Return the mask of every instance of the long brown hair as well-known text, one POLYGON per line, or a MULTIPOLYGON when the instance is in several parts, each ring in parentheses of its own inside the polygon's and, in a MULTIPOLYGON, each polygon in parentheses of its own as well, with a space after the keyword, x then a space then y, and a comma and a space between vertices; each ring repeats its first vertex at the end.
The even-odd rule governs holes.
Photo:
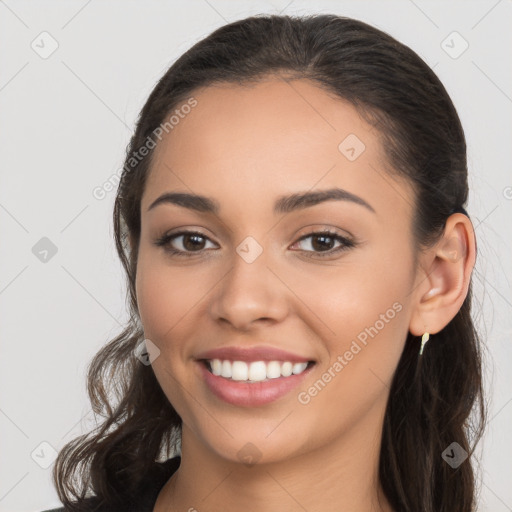
MULTIPOLYGON (((271 74, 312 80, 320 87, 351 103, 378 131, 387 155, 388 172, 407 177, 415 188, 414 235, 418 247, 425 247, 439 239, 448 216, 465 205, 468 194, 465 135, 452 101, 436 75, 416 53, 387 34, 359 20, 324 14, 299 17, 268 15, 253 16, 223 26, 193 46, 173 64, 155 86, 141 112, 128 148, 113 212, 116 247, 126 273, 129 292, 130 320, 126 328, 95 355, 88 369, 88 390, 94 412, 104 419, 96 429, 65 444, 56 461, 53 476, 59 497, 68 510, 85 511, 84 496, 93 493, 112 507, 136 491, 142 477, 160 460, 179 448, 181 420, 163 392, 150 366, 142 365, 133 352, 144 337, 138 313, 135 286, 138 246, 141 226, 140 203, 154 152, 151 148, 146 158, 133 158, 139 148, 145 146, 172 111, 192 97, 195 90, 218 82, 248 84, 271 74)), ((482 387, 482 348, 470 314, 471 288, 459 312, 418 358, 418 338, 409 334, 392 383, 384 421, 379 476, 385 493, 394 510, 410 512, 469 512, 475 509, 476 495, 473 451, 484 430, 486 413, 482 387), (441 454, 454 442, 468 453, 469 458, 455 469, 444 460, 441 454)))

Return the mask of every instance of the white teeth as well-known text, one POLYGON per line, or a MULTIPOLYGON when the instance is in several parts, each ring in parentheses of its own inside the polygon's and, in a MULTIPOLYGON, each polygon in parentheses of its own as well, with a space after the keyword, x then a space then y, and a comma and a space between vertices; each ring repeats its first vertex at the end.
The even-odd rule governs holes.
MULTIPOLYGON (((251 362, 248 367, 248 379, 252 381, 261 381, 266 379, 266 366, 265 362, 261 361, 251 362)), ((238 379, 241 380, 248 380, 246 379, 238 379)))
POLYGON ((282 375, 286 377, 290 376, 292 374, 293 364, 290 362, 285 362, 282 364, 281 371, 282 375))
POLYGON ((267 363, 266 368, 266 377, 270 379, 275 378, 277 378, 281 376, 281 364, 277 361, 271 361, 267 363))
POLYGON ((295 363, 292 368, 292 373, 295 374, 299 374, 303 372, 306 368, 308 364, 307 362, 302 362, 304 363, 295 363))
POLYGON ((221 375, 222 371, 222 364, 221 360, 217 359, 215 359, 210 361, 211 370, 214 375, 221 375))
POLYGON ((221 371, 221 375, 231 379, 232 373, 231 365, 229 361, 223 361, 222 364, 221 371))
POLYGON ((257 382, 282 377, 287 377, 293 374, 300 374, 305 370, 308 364, 307 362, 298 363, 274 361, 267 362, 261 361, 257 361, 249 363, 242 361, 232 361, 226 360, 214 359, 208 361, 212 374, 233 380, 242 381, 257 382))
POLYGON ((231 366, 232 368, 232 376, 231 376, 233 380, 247 380, 248 378, 248 366, 245 362, 241 361, 234 361, 231 366))

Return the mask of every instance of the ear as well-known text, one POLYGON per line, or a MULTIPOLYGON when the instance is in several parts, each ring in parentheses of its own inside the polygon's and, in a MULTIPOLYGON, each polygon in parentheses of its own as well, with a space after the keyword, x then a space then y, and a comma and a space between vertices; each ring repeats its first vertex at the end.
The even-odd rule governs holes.
POLYGON ((417 278, 415 285, 413 307, 409 328, 412 335, 419 336, 426 332, 434 334, 442 330, 457 314, 466 298, 476 257, 476 241, 472 224, 470 220, 465 214, 455 213, 447 219, 443 235, 439 242, 420 256, 417 278))

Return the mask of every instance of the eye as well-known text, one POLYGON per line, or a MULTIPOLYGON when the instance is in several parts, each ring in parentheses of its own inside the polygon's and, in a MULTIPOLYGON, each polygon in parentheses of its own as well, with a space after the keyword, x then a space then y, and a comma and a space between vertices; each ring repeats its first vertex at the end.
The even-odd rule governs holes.
MULTIPOLYGON (((182 257, 190 257, 194 255, 193 253, 200 253, 204 251, 205 240, 211 242, 208 237, 201 233, 196 231, 184 231, 174 234, 165 234, 154 242, 157 247, 164 247, 165 251, 175 256, 182 257), (177 248, 172 244, 181 239, 178 245, 182 246, 177 248)), ((323 231, 310 233, 302 237, 290 247, 292 247, 308 239, 313 240, 303 245, 313 250, 301 249, 307 253, 312 253, 317 257, 322 257, 331 256, 355 246, 355 242, 332 231, 325 230, 323 231), (337 248, 333 249, 332 245, 337 242, 340 244, 337 248)))
POLYGON ((340 252, 349 249, 357 244, 353 241, 332 231, 326 230, 325 231, 315 232, 306 235, 300 238, 299 241, 294 244, 295 245, 305 240, 312 239, 307 243, 303 245, 310 248, 313 250, 305 250, 305 252, 313 252, 317 258, 317 256, 322 257, 331 256, 340 252), (341 245, 334 249, 332 247, 336 241, 341 245))
POLYGON ((155 241, 155 246, 164 247, 167 252, 177 256, 190 256, 193 254, 186 254, 188 253, 201 252, 204 247, 204 240, 209 240, 206 236, 199 232, 195 231, 184 231, 174 234, 166 234, 155 241), (183 239, 178 243, 182 248, 175 249, 171 244, 179 239, 183 239))

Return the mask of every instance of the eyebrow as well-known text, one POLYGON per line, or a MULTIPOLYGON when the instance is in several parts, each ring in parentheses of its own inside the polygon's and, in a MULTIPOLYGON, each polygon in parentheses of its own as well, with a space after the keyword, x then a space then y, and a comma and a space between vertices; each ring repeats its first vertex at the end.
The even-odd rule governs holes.
MULTIPOLYGON (((376 213, 373 207, 360 197, 343 189, 336 188, 326 190, 311 192, 301 192, 279 197, 274 204, 274 214, 280 214, 287 213, 314 206, 321 203, 332 200, 341 201, 348 201, 362 206, 374 213, 376 213)), ((148 208, 147 212, 161 204, 174 204, 192 210, 200 212, 218 214, 220 211, 220 205, 215 199, 205 196, 180 192, 168 192, 158 197, 148 208)))

